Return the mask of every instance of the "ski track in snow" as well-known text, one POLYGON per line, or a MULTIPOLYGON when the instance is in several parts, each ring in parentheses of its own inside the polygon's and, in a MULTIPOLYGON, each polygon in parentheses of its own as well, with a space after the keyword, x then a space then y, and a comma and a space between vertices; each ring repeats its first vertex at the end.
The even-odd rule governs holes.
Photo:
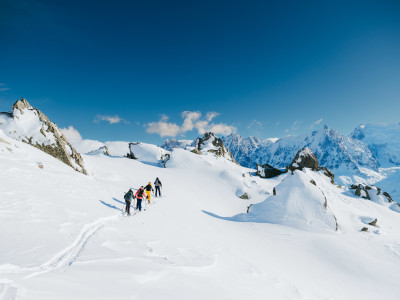
MULTIPOLYGON (((0 269, 0 275, 13 275, 26 274, 25 279, 37 276, 41 274, 61 269, 72 265, 77 259, 84 249, 87 243, 92 236, 104 226, 110 223, 114 223, 120 220, 124 216, 121 214, 117 214, 112 216, 103 218, 91 223, 85 225, 73 243, 57 254, 52 258, 39 266, 33 267, 21 267, 13 266, 8 269, 4 268, 0 269)), ((7 288, 3 287, 8 284, 0 283, 0 292, 6 292, 7 288)))

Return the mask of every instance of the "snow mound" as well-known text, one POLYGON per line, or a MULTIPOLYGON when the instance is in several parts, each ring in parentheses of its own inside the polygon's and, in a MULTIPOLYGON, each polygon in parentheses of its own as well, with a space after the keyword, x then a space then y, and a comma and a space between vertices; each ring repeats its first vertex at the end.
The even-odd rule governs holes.
POLYGON ((263 222, 286 225, 304 230, 319 232, 329 230, 335 231, 337 228, 336 218, 327 206, 327 200, 321 189, 317 186, 311 183, 311 178, 303 172, 296 170, 293 174, 286 177, 276 188, 277 196, 271 196, 261 203, 253 205, 249 208, 249 212, 246 217, 248 221, 263 222))
POLYGON ((170 154, 170 152, 166 151, 166 150, 151 144, 144 143, 138 142, 134 142, 136 143, 129 143, 129 148, 131 157, 145 163, 157 164, 164 163, 169 158, 170 154))
POLYGON ((399 204, 394 202, 389 193, 382 191, 382 189, 378 187, 374 186, 369 186, 364 184, 361 184, 357 185, 351 185, 350 190, 352 190, 355 196, 357 196, 374 202, 378 204, 389 208, 394 211, 399 212, 400 212, 400 208, 399 204))
POLYGON ((94 150, 89 152, 88 155, 100 155, 98 154, 110 155, 109 151, 107 147, 108 146, 103 146, 99 148, 100 149, 94 150))

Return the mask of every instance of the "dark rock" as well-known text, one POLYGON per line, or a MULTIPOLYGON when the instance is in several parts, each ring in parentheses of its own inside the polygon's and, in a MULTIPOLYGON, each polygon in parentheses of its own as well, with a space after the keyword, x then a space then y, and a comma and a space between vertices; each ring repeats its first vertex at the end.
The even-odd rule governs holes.
POLYGON ((311 178, 310 183, 316 186, 316 182, 312 179, 311 178))
POLYGON ((372 188, 370 186, 366 185, 365 188, 367 190, 371 190, 372 188))
POLYGON ((364 227, 360 230, 363 232, 367 232, 368 230, 368 228, 366 227, 364 227))
POLYGON ((297 170, 301 170, 304 168, 309 168, 313 170, 318 170, 319 165, 318 160, 314 153, 307 147, 305 147, 298 151, 295 157, 289 167, 291 171, 297 170))
POLYGON ((375 220, 369 223, 368 224, 372 226, 376 226, 377 220, 376 218, 375 220))
POLYGON ((326 167, 320 167, 319 170, 323 170, 324 171, 324 175, 330 178, 331 179, 331 183, 334 184, 334 175, 332 171, 326 167))
POLYGON ((198 155, 202 155, 202 152, 196 148, 192 150, 191 151, 191 152, 197 154, 198 155))
POLYGON ((216 148, 214 149, 210 149, 206 152, 214 153, 216 156, 220 157, 224 157, 237 164, 239 164, 237 162, 230 151, 226 149, 222 140, 222 139, 217 137, 214 133, 210 132, 206 132, 203 137, 198 137, 191 145, 196 148, 194 149, 196 150, 192 150, 193 153, 200 154, 204 147, 207 141, 211 141, 212 146, 216 148))
POLYGON ((268 164, 261 165, 257 164, 257 175, 263 178, 272 178, 277 176, 283 173, 281 170, 275 168, 268 164))
POLYGON ((366 196, 362 196, 365 200, 366 199, 370 200, 370 198, 368 190, 365 185, 361 184, 360 184, 356 186, 355 185, 351 185, 351 187, 349 188, 354 189, 355 187, 355 195, 359 196, 360 197, 361 197, 361 191, 365 191, 364 192, 366 196))
POLYGON ((252 205, 251 203, 247 208, 247 213, 249 213, 250 208, 252 205))
POLYGON ((166 154, 161 154, 161 163, 162 163, 164 168, 166 168, 166 163, 170 160, 171 156, 169 153, 164 153, 166 154))
POLYGON ((388 202, 391 202, 389 203, 394 202, 390 195, 388 194, 390 193, 384 192, 383 191, 383 195, 387 198, 388 202))
POLYGON ((244 194, 239 197, 239 198, 247 200, 248 198, 249 200, 249 195, 245 192, 244 194))

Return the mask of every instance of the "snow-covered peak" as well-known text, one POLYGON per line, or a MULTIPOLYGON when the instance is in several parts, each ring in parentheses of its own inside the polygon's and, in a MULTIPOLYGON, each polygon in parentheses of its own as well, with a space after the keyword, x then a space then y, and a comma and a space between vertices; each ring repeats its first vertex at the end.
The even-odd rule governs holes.
POLYGON ((27 143, 57 158, 78 171, 86 174, 82 158, 79 154, 66 139, 56 124, 50 121, 50 119, 39 110, 33 107, 23 98, 14 103, 12 113, 0 113, 0 130, 6 135, 14 139, 27 143))
POLYGON ((212 153, 219 157, 224 157, 233 162, 237 163, 231 152, 225 148, 223 140, 215 135, 215 134, 211 132, 206 132, 203 137, 199 137, 190 145, 194 147, 193 152, 199 154, 205 154, 212 153))
POLYGON ((380 166, 385 167, 396 166, 400 165, 400 124, 369 123, 358 126, 351 135, 352 139, 358 140, 366 144, 373 154, 375 159, 379 162, 380 166))

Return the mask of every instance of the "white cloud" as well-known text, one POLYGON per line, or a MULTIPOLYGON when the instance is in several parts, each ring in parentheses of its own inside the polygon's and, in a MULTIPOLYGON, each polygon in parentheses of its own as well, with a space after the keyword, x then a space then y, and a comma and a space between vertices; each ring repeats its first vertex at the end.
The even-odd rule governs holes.
POLYGON ((220 124, 211 124, 207 131, 213 132, 213 133, 217 134, 228 135, 237 131, 236 127, 228 125, 223 123, 218 123, 220 124))
POLYGON ((158 134, 162 137, 168 136, 173 137, 175 137, 181 130, 179 126, 177 124, 173 123, 169 123, 167 122, 168 118, 167 116, 163 115, 160 120, 161 121, 148 123, 148 127, 145 132, 158 134))
POLYGON ((96 123, 98 123, 102 121, 106 121, 110 123, 108 124, 115 124, 123 122, 123 123, 127 124, 131 123, 130 122, 116 115, 115 116, 101 115, 97 115, 94 121, 96 123))
POLYGON ((206 120, 210 122, 216 117, 220 115, 219 113, 215 112, 208 112, 206 115, 206 120))
POLYGON ((4 85, 6 84, 3 83, 0 83, 0 92, 6 91, 10 89, 4 85))
POLYGON ((323 119, 323 118, 320 119, 314 122, 310 125, 310 129, 312 129, 318 126, 322 123, 323 119))
POLYGON ((194 126, 195 126, 194 122, 199 121, 197 120, 201 117, 201 113, 199 112, 195 112, 186 111, 182 112, 182 118, 184 118, 184 121, 181 130, 183 133, 189 131, 193 130, 194 126))
POLYGON ((68 128, 60 128, 61 131, 67 140, 70 141, 75 140, 73 141, 78 141, 82 140, 82 136, 81 135, 73 126, 69 126, 68 128))
POLYGON ((200 118, 202 117, 201 112, 195 111, 184 111, 181 115, 183 119, 182 125, 180 126, 175 123, 167 123, 168 117, 163 115, 158 122, 154 122, 148 123, 146 131, 149 133, 154 133, 158 134, 162 137, 167 136, 175 137, 179 134, 183 134, 189 131, 196 130, 199 134, 203 134, 206 132, 213 132, 216 134, 220 134, 227 135, 236 132, 236 127, 222 123, 215 124, 215 123, 210 122, 220 114, 216 112, 209 112, 205 115, 205 119, 200 118))
POLYGON ((249 129, 253 127, 259 128, 263 128, 264 124, 262 121, 259 121, 255 119, 247 126, 247 129, 249 129))
POLYGON ((285 130, 286 133, 298 130, 299 127, 301 123, 301 121, 296 120, 296 122, 295 120, 290 128, 285 130))

